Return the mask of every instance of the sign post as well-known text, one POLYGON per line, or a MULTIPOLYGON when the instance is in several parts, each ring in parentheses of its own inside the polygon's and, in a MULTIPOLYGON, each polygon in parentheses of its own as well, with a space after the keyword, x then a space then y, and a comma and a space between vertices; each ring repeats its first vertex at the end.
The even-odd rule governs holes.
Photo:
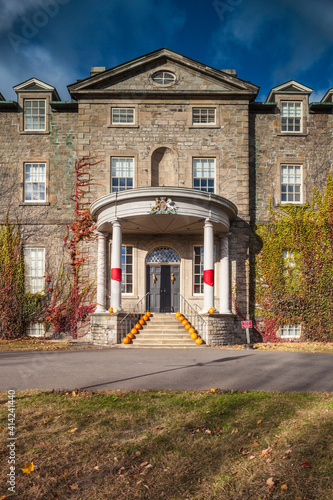
POLYGON ((253 348, 250 343, 250 334, 249 329, 252 328, 252 321, 250 320, 244 320, 246 321, 242 321, 242 328, 245 329, 246 329, 246 337, 247 345, 244 347, 248 349, 249 349, 253 348))

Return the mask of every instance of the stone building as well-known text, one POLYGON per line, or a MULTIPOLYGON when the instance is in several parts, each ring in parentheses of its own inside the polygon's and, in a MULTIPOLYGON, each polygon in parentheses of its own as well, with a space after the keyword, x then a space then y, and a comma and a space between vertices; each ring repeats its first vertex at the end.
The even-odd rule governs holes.
POLYGON ((75 161, 83 157, 92 157, 100 161, 91 168, 92 181, 85 199, 97 224, 97 240, 86 249, 89 259, 85 271, 88 278, 97 280, 97 308, 91 319, 91 336, 95 342, 120 343, 122 334, 121 325, 123 318, 139 303, 155 314, 180 311, 197 319, 199 334, 208 345, 247 341, 240 321, 249 317, 251 262, 249 243, 251 225, 267 220, 270 199, 276 207, 285 203, 301 204, 311 199, 313 184, 323 186, 332 164, 332 123, 333 89, 328 90, 320 103, 308 104, 312 89, 292 80, 272 89, 266 102, 256 102, 259 87, 238 77, 235 70, 218 70, 166 49, 161 49, 110 69, 92 68, 90 77, 68 86, 72 101, 61 101, 54 86, 33 78, 15 86, 18 102, 6 101, 0 93, 0 122, 1 200, 4 214, 8 206, 23 228, 27 268, 27 285, 33 292, 43 289, 45 268, 57 267, 64 257, 62 240, 65 225, 70 223, 72 210, 73 168, 75 161), (111 314, 107 311, 111 307, 118 312, 111 314))

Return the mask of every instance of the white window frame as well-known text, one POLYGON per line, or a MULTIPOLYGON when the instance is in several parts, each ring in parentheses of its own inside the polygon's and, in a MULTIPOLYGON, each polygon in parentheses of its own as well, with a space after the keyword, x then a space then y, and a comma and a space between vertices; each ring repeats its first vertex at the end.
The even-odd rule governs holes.
POLYGON ((129 295, 133 295, 134 291, 134 249, 133 245, 122 245, 122 282, 121 286, 123 294, 129 295), (127 266, 131 266, 131 272, 126 272, 128 271, 127 266), (131 262, 130 264, 126 258, 131 257, 131 262), (130 291, 126 288, 131 285, 131 289, 130 291), (131 282, 128 282, 128 277, 131 277, 131 282), (128 252, 128 249, 131 249, 130 255, 128 252))
POLYGON ((216 108, 212 107, 201 107, 197 106, 199 107, 192 107, 192 125, 195 126, 211 126, 216 125, 216 108), (212 113, 214 119, 210 120, 212 117, 212 113), (196 117, 194 116, 197 115, 196 117))
POLYGON ((35 337, 44 337, 45 333, 45 327, 43 323, 39 322, 32 322, 27 328, 27 332, 28 336, 35 337))
POLYGON ((299 101, 281 100, 280 107, 281 114, 280 121, 281 121, 280 128, 281 133, 286 134, 301 134, 303 131, 303 102, 299 101), (301 110, 299 116, 296 111, 296 105, 301 110), (285 126, 286 130, 282 130, 285 126), (295 129, 299 127, 299 131, 295 129), (293 113, 292 108, 294 108, 293 113), (291 127, 291 130, 288 129, 291 127))
POLYGON ((303 204, 303 198, 302 194, 303 188, 303 169, 301 164, 289 164, 284 162, 280 164, 280 194, 281 204, 303 204), (285 174, 282 170, 287 167, 287 171, 285 174), (297 176, 296 168, 299 169, 299 175, 297 176), (283 186, 286 186, 286 190, 287 191, 283 192, 283 186), (288 201, 289 194, 293 199, 288 201), (294 173, 289 172, 289 169, 293 169, 294 173), (289 191, 289 186, 293 187, 293 189, 289 191), (283 200, 284 195, 288 199, 283 200), (299 200, 294 199, 299 196, 299 200), (294 181, 290 182, 293 177, 294 181), (295 181, 299 178, 299 182, 295 181))
POLYGON ((300 338, 301 334, 301 325, 295 325, 285 324, 280 327, 280 337, 283 338, 289 339, 296 338, 300 338))
POLYGON ((24 125, 23 130, 29 132, 46 132, 46 99, 40 99, 26 98, 23 102, 24 109, 23 114, 24 125), (40 112, 40 103, 44 103, 44 108, 43 113, 40 112), (27 109, 27 103, 32 103, 30 110, 27 109), (34 127, 33 118, 37 118, 35 124, 37 124, 37 127, 34 127), (28 127, 27 123, 28 119, 31 119, 31 123, 28 127), (32 113, 33 109, 37 109, 37 113, 32 113), (37 107, 32 105, 37 102, 37 107), (41 120, 45 123, 42 125, 41 120))
POLYGON ((203 270, 204 272, 204 246, 202 245, 194 245, 193 248, 193 271, 192 275, 193 283, 193 295, 203 295, 204 291, 203 270), (200 257, 200 263, 196 263, 195 260, 196 256, 200 257), (199 266, 200 272, 200 273, 196 272, 196 266, 199 266), (196 291, 194 287, 198 286, 200 290, 201 291, 196 291), (199 249, 200 253, 200 254, 196 255, 196 249, 199 249), (199 276, 199 282, 197 283, 195 278, 197 277, 195 276, 199 276))
MULTIPOLYGON (((126 190, 133 189, 134 185, 134 177, 135 161, 134 157, 130 157, 112 156, 111 159, 111 193, 118 192, 126 190), (114 175, 115 169, 120 168, 119 166, 115 165, 115 162, 124 161, 130 160, 132 164, 131 170, 132 175, 128 175, 128 170, 124 173, 127 175, 122 176, 118 175, 114 175), (122 189, 116 189, 116 185, 113 182, 114 179, 119 179, 122 185, 119 184, 118 187, 122 189), (132 179, 131 185, 127 183, 127 179, 132 179)), ((125 169, 129 169, 126 166, 125 169)))
POLYGON ((45 248, 37 247, 24 247, 25 267, 25 287, 27 292, 34 293, 43 293, 45 288, 45 248))
POLYGON ((111 109, 111 121, 112 125, 122 126, 133 125, 134 125, 136 120, 135 113, 135 107, 124 107, 112 106, 111 109), (131 116, 133 116, 132 117, 131 121, 127 119, 131 116), (125 121, 120 120, 125 117, 125 121))
POLYGON ((35 204, 47 202, 46 198, 47 194, 46 183, 46 178, 47 166, 46 162, 33 161, 29 162, 25 162, 23 168, 23 179, 24 203, 31 203, 35 204), (28 199, 30 194, 32 199, 28 199), (29 167, 30 173, 28 170, 29 167), (43 198, 42 193, 44 196, 43 198))
POLYGON ((216 157, 192 157, 192 181, 193 189, 205 192, 215 193, 216 183, 216 157), (194 175, 197 173, 196 170, 195 162, 199 162, 201 165, 201 172, 205 171, 203 166, 202 168, 202 163, 206 161, 209 165, 209 162, 213 162, 214 171, 213 175, 208 175, 211 174, 211 167, 207 166, 207 170, 208 176, 198 175, 194 175), (202 181, 207 182, 206 189, 202 189, 205 187, 202 181))

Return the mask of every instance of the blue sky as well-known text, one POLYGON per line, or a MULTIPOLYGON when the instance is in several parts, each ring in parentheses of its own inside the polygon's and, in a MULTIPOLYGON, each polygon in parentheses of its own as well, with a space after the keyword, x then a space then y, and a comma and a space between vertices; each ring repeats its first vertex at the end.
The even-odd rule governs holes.
POLYGON ((261 87, 257 100, 265 100, 271 88, 292 79, 296 80, 314 89, 310 101, 318 101, 333 84, 333 0, 0 0, 0 91, 6 99, 16 99, 13 86, 30 78, 35 77, 55 86, 63 100, 69 100, 67 85, 90 75, 90 66, 105 66, 109 68, 158 49, 165 47, 218 69, 227 68, 236 69, 239 77, 261 87))

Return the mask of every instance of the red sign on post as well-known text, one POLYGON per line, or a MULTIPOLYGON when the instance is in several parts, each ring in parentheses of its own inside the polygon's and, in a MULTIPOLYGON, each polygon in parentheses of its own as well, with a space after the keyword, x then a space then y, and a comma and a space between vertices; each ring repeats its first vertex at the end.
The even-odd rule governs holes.
POLYGON ((246 320, 248 321, 242 321, 242 327, 243 329, 252 328, 252 321, 250 320, 246 320))

